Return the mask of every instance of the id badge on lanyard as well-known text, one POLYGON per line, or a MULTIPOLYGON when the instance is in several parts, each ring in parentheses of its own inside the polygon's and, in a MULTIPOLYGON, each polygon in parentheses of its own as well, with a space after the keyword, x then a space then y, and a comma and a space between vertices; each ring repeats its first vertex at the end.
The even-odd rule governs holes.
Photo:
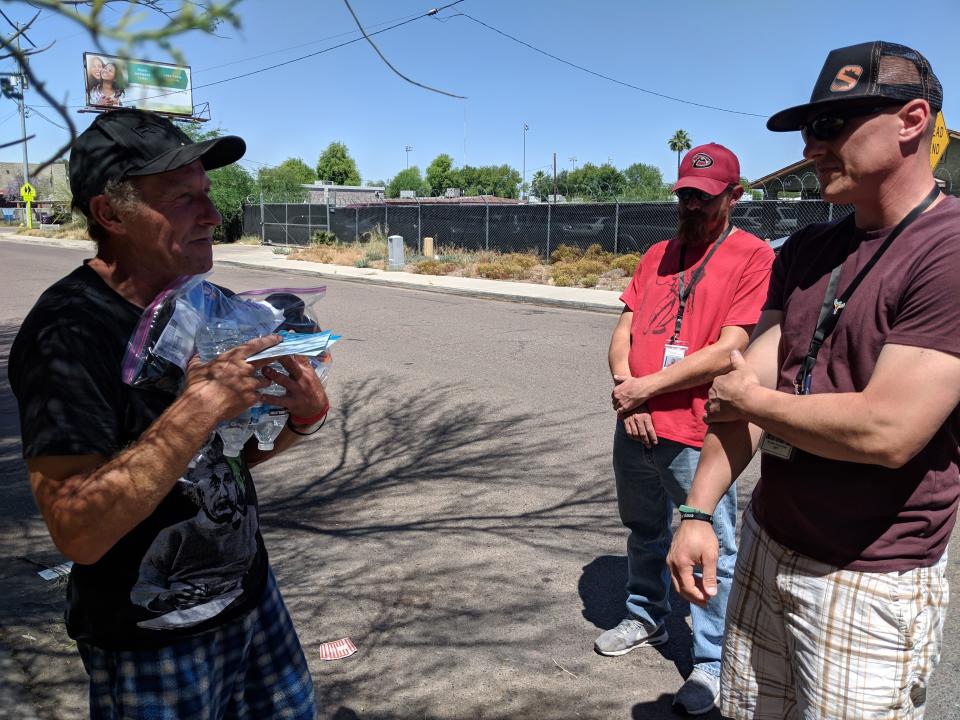
POLYGON ((787 461, 791 460, 794 450, 793 446, 776 436, 764 432, 760 445, 760 449, 762 453, 787 461))
POLYGON ((672 341, 664 346, 664 354, 662 367, 666 368, 678 362, 684 358, 688 349, 688 344, 681 341, 672 341))

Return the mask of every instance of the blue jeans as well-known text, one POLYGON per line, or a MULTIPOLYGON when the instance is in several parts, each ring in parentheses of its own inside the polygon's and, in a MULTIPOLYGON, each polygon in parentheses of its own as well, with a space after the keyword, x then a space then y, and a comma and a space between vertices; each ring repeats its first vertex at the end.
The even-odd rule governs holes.
MULTIPOLYGON (((658 444, 649 449, 627 436, 623 423, 618 421, 614 441, 613 464, 616 481, 619 512, 622 522, 630 531, 627 544, 628 577, 627 582, 627 610, 631 615, 652 626, 660 624, 670 613, 669 597, 670 579, 665 561, 672 538, 672 510, 685 502, 699 460, 700 449, 661 438, 658 444)), ((713 526, 719 541, 719 555, 717 568, 718 594, 703 608, 691 605, 693 643, 692 656, 694 665, 716 676, 720 675, 720 659, 723 642, 725 613, 736 561, 736 492, 734 483, 715 509, 713 526)))

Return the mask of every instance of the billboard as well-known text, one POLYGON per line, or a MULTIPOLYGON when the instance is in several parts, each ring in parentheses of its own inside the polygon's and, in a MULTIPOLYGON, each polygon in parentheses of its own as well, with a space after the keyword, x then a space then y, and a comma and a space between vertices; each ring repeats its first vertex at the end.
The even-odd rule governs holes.
POLYGON ((191 67, 134 59, 126 59, 97 53, 83 53, 87 107, 97 108, 133 107, 163 113, 189 116, 193 115, 191 67))

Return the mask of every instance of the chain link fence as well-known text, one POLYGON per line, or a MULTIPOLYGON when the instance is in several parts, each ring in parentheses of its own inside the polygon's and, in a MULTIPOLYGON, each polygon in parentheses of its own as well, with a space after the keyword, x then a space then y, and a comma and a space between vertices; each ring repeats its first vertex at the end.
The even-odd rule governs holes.
MULTIPOLYGON (((259 235, 267 245, 308 246, 318 231, 330 231, 340 243, 364 242, 374 233, 402 236, 408 252, 422 254, 422 238, 433 238, 434 248, 455 248, 466 251, 533 252, 545 258, 561 244, 585 249, 595 243, 611 253, 645 252, 651 245, 674 236, 677 222, 677 202, 628 203, 488 204, 476 203, 384 204, 344 207, 311 204, 277 203, 249 204, 244 207, 244 234, 259 235)), ((768 240, 783 237, 809 224, 840 218, 852 211, 852 207, 829 204, 818 200, 764 200, 739 202, 732 211, 732 224, 768 240)))

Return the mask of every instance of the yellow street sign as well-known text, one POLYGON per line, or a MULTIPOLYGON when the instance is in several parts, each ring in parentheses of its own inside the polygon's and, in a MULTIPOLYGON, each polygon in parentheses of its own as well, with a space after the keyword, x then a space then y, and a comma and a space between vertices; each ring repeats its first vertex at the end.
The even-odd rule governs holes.
POLYGON ((20 193, 22 198, 25 202, 32 202, 36 197, 36 192, 34 188, 31 184, 27 182, 22 185, 20 189, 20 193))
POLYGON ((931 146, 930 157, 931 169, 935 169, 946 150, 949 141, 949 137, 945 123, 944 117, 942 111, 937 115, 933 138, 931 146))

